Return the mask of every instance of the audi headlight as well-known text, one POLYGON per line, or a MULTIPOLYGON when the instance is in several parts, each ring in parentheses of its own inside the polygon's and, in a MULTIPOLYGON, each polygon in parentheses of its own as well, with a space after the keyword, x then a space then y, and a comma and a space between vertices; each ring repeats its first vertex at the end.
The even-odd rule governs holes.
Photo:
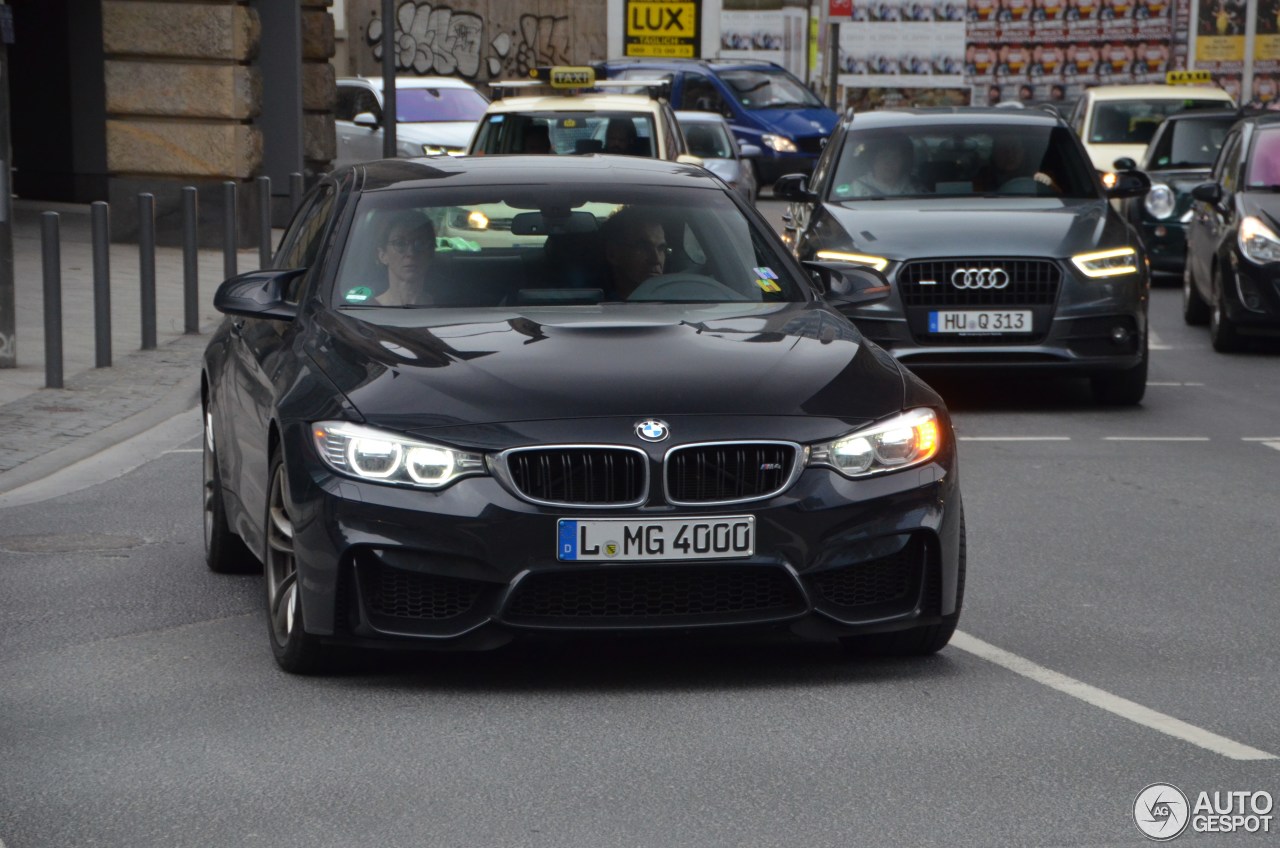
POLYGON ((1092 278, 1101 278, 1138 273, 1136 249, 1129 247, 1118 248, 1075 255, 1070 260, 1085 276, 1092 278))
POLYGON ((761 135, 761 140, 764 145, 777 152, 784 153, 793 153, 799 151, 793 140, 785 136, 765 133, 761 135))
POLYGON ((1255 216, 1247 216, 1241 221, 1238 231, 1238 243, 1241 253, 1250 261, 1261 264, 1280 261, 1280 237, 1260 219, 1255 216))
POLYGON ((485 473, 484 457, 479 454, 460 451, 412 439, 361 425, 337 421, 315 423, 311 428, 317 451, 327 466, 339 473, 364 480, 438 490, 463 476, 485 473))
POLYGON ((815 259, 870 266, 877 271, 883 272, 890 262, 887 258, 863 254, 829 250, 821 250, 816 253, 815 259))
POLYGON ((1148 214, 1157 219, 1167 218, 1175 212, 1176 200, 1174 192, 1168 185, 1161 183, 1154 183, 1144 198, 1144 207, 1148 214))
POLYGON ((933 410, 921 408, 909 411, 864 429, 843 436, 835 440, 810 446, 808 465, 830 467, 849 478, 858 478, 898 470, 923 463, 935 456, 940 448, 941 431, 936 414, 933 410))

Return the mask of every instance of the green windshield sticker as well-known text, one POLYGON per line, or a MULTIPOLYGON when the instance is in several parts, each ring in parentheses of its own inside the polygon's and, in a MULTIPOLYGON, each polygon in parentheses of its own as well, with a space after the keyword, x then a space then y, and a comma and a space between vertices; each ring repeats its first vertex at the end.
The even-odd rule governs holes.
POLYGON ((372 289, 365 286, 359 286, 350 290, 345 294, 344 299, 349 302, 359 303, 370 299, 373 295, 372 289))
POLYGON ((838 194, 849 194, 852 190, 850 184, 840 184, 835 187, 835 192, 838 194))

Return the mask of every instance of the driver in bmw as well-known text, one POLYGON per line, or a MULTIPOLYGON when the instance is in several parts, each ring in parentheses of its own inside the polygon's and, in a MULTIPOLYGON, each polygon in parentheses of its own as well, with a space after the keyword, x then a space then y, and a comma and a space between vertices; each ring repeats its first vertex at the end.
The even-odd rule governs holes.
POLYGON ((601 227, 605 255, 612 281, 612 288, 606 299, 626 300, 639 285, 650 278, 664 273, 668 250, 663 223, 646 210, 625 206, 609 217, 601 227))

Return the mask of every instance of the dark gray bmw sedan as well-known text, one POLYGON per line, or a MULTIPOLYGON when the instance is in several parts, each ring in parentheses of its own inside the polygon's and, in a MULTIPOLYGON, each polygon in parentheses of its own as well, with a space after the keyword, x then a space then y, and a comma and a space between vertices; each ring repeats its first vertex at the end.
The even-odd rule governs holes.
POLYGON ((835 309, 884 296, 884 277, 851 265, 799 265, 759 215, 702 168, 648 159, 598 156, 446 158, 361 164, 328 175, 310 192, 285 235, 272 267, 224 282, 214 302, 228 316, 207 347, 203 368, 205 537, 208 565, 217 572, 263 569, 269 640, 277 663, 293 673, 323 669, 335 645, 485 649, 538 633, 766 630, 843 642, 856 653, 922 654, 946 645, 959 618, 965 571, 964 521, 952 424, 939 396, 860 333, 835 309))
POLYGON ((1149 269, 1138 233, 1111 207, 1110 199, 1144 195, 1150 181, 1138 171, 1120 172, 1113 187, 1103 187, 1076 136, 1057 114, 1037 109, 1018 110, 950 108, 883 111, 846 116, 828 143, 811 178, 792 174, 775 183, 774 194, 790 200, 786 237, 798 258, 859 263, 887 274, 893 290, 886 300, 845 310, 866 336, 914 369, 1033 370, 1090 377, 1099 402, 1136 405, 1144 396, 1148 363, 1147 316, 1149 269))

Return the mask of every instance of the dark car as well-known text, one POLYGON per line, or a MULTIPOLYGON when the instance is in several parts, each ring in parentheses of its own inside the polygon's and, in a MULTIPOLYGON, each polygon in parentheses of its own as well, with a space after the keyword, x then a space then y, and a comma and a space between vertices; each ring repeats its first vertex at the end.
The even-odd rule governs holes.
POLYGON ((1181 275, 1186 261, 1186 227, 1191 218, 1191 189, 1205 181, 1225 137, 1240 114, 1236 109, 1188 111, 1171 115, 1158 126, 1139 167, 1153 182, 1145 197, 1126 199, 1122 205, 1125 216, 1141 235, 1153 271, 1181 275))
POLYGON ((1280 336, 1280 124, 1280 114, 1266 113, 1242 119, 1232 127, 1216 160, 1208 182, 1193 189, 1194 204, 1187 234, 1187 257, 1183 288, 1184 318, 1189 325, 1208 324, 1213 347, 1222 353, 1242 349, 1250 336, 1280 336))
POLYGON ((781 178, 773 193, 791 200, 784 233, 799 258, 857 262, 889 275, 893 292, 887 300, 846 310, 863 333, 912 368, 1026 369, 1091 377, 1095 395, 1102 403, 1135 404, 1142 399, 1146 386, 1149 276, 1140 240, 1107 199, 1141 195, 1150 185, 1140 172, 1122 172, 1114 189, 1104 190, 1075 135, 1056 113, 1038 109, 957 109, 883 110, 848 116, 840 125, 809 180, 800 175, 781 178))
POLYGON ((737 140, 760 148, 762 154, 753 160, 760 185, 770 183, 783 174, 810 171, 839 117, 790 72, 775 63, 755 60, 651 59, 612 59, 603 64, 609 78, 632 79, 665 77, 671 79, 671 102, 677 110, 718 112, 727 119, 737 140))
POLYGON ((861 335, 832 305, 883 296, 884 278, 853 266, 800 267, 760 216, 702 168, 638 157, 441 157, 358 165, 329 174, 308 194, 283 239, 272 268, 236 277, 220 286, 214 303, 228 316, 207 347, 203 370, 205 530, 208 565, 219 573, 264 566, 271 645, 278 663, 290 672, 323 668, 331 645, 487 648, 522 634, 649 631, 670 633, 759 628, 815 639, 842 638, 853 652, 920 654, 941 649, 955 629, 964 589, 965 540, 954 435, 939 395, 861 335))

